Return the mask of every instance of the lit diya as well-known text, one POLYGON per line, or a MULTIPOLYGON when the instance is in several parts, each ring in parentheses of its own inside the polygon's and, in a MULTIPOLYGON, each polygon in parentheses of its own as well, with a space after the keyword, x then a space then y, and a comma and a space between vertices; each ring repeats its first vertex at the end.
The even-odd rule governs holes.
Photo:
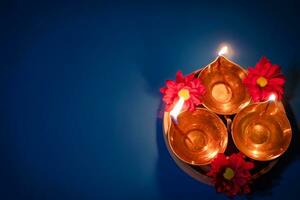
POLYGON ((255 160, 262 161, 266 161, 274 159, 278 157, 284 153, 287 149, 291 141, 292 133, 291 126, 285 112, 282 102, 275 100, 276 96, 275 95, 271 95, 268 101, 261 103, 255 103, 250 105, 246 107, 238 113, 235 117, 233 121, 232 128, 232 136, 235 144, 237 148, 247 156, 255 160))
MULTIPOLYGON (((203 105, 212 111, 218 114, 227 115, 235 114, 249 103, 251 98, 246 88, 242 82, 242 80, 246 77, 247 73, 243 68, 222 56, 223 55, 219 53, 220 56, 217 59, 207 66, 200 72, 199 77, 201 78, 202 82, 206 89, 206 93, 203 97, 203 105)), ((226 51, 223 48, 220 52, 226 51)))
POLYGON ((172 122, 168 134, 168 142, 172 150, 177 157, 181 160, 189 164, 196 165, 202 165, 209 164, 216 155, 225 151, 227 144, 227 130, 224 124, 220 118, 215 114, 203 108, 198 108, 192 112, 188 111, 183 112, 178 116, 177 120, 178 124, 172 122))
POLYGON ((163 121, 164 137, 170 154, 180 168, 196 179, 210 185, 214 185, 218 192, 222 192, 231 197, 242 194, 250 193, 250 185, 260 176, 270 171, 278 161, 278 157, 285 152, 290 144, 292 136, 291 126, 287 117, 281 100, 283 95, 285 78, 281 72, 280 66, 271 63, 266 57, 262 57, 255 67, 251 67, 246 70, 223 56, 229 49, 225 46, 221 50, 217 59, 204 68, 199 69, 184 77, 181 71, 177 72, 175 80, 166 80, 166 86, 160 89, 165 105, 165 111, 163 121), (233 140, 228 140, 228 132, 231 132, 233 140), (236 153, 237 149, 241 152, 236 153))
POLYGON ((164 95, 163 99, 167 105, 166 110, 171 109, 168 115, 169 120, 167 121, 167 129, 165 129, 168 134, 168 142, 173 153, 181 160, 192 165, 204 165, 210 163, 213 158, 219 153, 223 153, 225 151, 227 144, 227 130, 221 119, 215 114, 203 108, 195 107, 201 105, 202 96, 206 91, 199 78, 197 78, 193 73, 184 77, 180 70, 176 75, 176 81, 168 80, 166 83, 166 87, 160 89, 164 95))

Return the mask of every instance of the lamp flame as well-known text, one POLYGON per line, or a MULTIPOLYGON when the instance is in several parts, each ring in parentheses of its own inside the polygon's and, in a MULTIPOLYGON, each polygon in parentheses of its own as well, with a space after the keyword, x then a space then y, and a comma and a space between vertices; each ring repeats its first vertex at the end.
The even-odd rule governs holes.
POLYGON ((178 124, 177 117, 180 113, 184 104, 184 100, 185 101, 183 97, 180 97, 179 101, 175 104, 174 108, 170 111, 170 115, 173 120, 174 123, 178 124))
POLYGON ((270 101, 275 101, 276 99, 276 95, 275 94, 271 94, 268 99, 270 101))
POLYGON ((228 46, 223 46, 218 53, 219 56, 221 56, 228 53, 228 46))

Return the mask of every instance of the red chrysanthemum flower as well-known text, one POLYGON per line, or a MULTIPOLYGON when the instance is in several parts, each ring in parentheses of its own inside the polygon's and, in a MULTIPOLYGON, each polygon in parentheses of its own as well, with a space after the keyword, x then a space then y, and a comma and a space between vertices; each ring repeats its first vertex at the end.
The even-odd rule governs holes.
POLYGON ((217 192, 223 192, 227 195, 231 197, 240 194, 246 194, 250 192, 249 182, 251 178, 251 174, 250 174, 249 170, 253 168, 254 164, 251 162, 246 162, 243 157, 242 153, 232 154, 232 155, 228 157, 223 154, 218 154, 216 158, 212 161, 211 165, 211 169, 207 175, 211 177, 216 188, 217 192))
POLYGON ((281 71, 279 66, 275 64, 272 64, 266 57, 262 57, 259 62, 258 62, 254 68, 250 67, 248 70, 248 75, 243 81, 252 97, 253 101, 257 102, 262 101, 268 100, 268 99, 271 94, 275 94, 277 99, 280 101, 284 92, 283 86, 285 82, 285 78, 281 71))
POLYGON ((166 104, 166 111, 169 112, 178 101, 180 97, 183 97, 185 101, 182 109, 184 110, 188 110, 193 111, 197 105, 201 104, 201 97, 204 93, 205 92, 205 88, 201 83, 200 79, 194 77, 194 73, 184 77, 181 71, 178 71, 176 75, 176 81, 171 80, 167 80, 166 83, 166 87, 161 88, 160 91, 164 96, 163 95, 163 100, 166 104))

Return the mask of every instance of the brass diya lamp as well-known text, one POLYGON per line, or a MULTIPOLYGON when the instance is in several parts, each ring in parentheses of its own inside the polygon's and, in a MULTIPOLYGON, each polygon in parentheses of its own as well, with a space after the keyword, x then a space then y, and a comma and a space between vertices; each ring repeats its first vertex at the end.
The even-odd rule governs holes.
POLYGON ((215 113, 223 115, 229 115, 234 114, 250 103, 251 98, 247 91, 247 90, 242 81, 246 76, 247 74, 246 70, 241 67, 233 62, 222 56, 218 56, 217 59, 207 66, 200 72, 199 77, 201 78, 202 84, 206 87, 206 92, 203 97, 203 105, 207 108, 215 113))
POLYGON ((203 108, 198 108, 192 112, 186 111, 179 114, 177 120, 178 124, 173 121, 169 121, 168 140, 171 149, 176 156, 181 160, 189 164, 194 165, 204 165, 209 164, 214 157, 219 153, 223 153, 227 146, 227 140, 228 136, 226 127, 220 118, 215 114, 203 108))
POLYGON ((291 126, 285 112, 283 104, 279 101, 275 101, 274 96, 270 95, 272 96, 269 101, 261 103, 256 103, 249 105, 240 111, 235 117, 233 121, 232 128, 232 136, 235 144, 237 148, 247 156, 255 160, 261 161, 265 161, 272 160, 278 157, 284 153, 287 149, 291 141, 292 133, 291 126))

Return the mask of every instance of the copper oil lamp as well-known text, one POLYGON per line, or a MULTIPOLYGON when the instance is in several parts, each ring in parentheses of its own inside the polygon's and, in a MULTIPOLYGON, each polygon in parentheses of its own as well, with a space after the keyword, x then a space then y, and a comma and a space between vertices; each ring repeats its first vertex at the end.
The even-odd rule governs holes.
POLYGON ((197 108, 193 112, 189 111, 180 112, 184 102, 184 98, 180 97, 178 102, 170 113, 167 113, 167 118, 170 120, 164 120, 165 124, 165 130, 168 134, 167 137, 168 141, 171 151, 175 154, 177 158, 186 163, 193 165, 205 165, 210 163, 215 156, 219 153, 223 153, 227 146, 228 135, 227 130, 224 124, 220 118, 215 114, 208 110, 204 108, 197 108))
POLYGON ((268 101, 260 103, 256 103, 249 105, 240 111, 235 117, 233 121, 232 128, 232 136, 235 144, 237 148, 247 156, 255 160, 261 161, 265 161, 272 160, 278 157, 284 153, 287 149, 291 141, 292 135, 291 126, 285 112, 282 102, 276 100, 276 96, 272 93, 268 101))
POLYGON ((247 90, 242 81, 247 75, 247 71, 241 67, 237 64, 224 57, 223 54, 225 54, 227 50, 227 45, 220 50, 219 55, 213 62, 208 65, 200 72, 199 76, 202 82, 206 89, 206 93, 203 97, 203 105, 207 108, 215 113, 223 115, 228 115, 235 114, 245 106, 250 103, 250 96, 247 91, 247 90))

